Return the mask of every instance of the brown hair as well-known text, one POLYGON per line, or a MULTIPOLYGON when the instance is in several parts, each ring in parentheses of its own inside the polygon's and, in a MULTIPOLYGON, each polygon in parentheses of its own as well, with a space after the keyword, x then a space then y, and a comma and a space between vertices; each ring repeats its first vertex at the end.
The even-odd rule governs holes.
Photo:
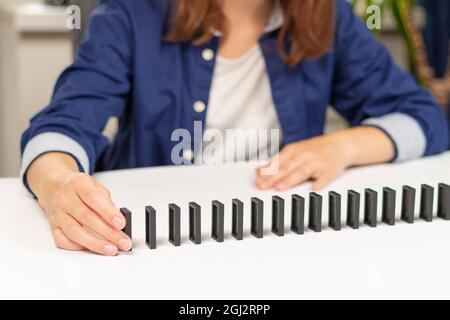
MULTIPOLYGON (((293 66, 304 60, 316 58, 324 54, 331 46, 334 39, 334 0, 279 0, 284 14, 284 22, 279 32, 277 44, 277 48, 286 64, 293 66), (286 49, 286 40, 289 40, 289 49, 286 49)), ((212 29, 220 30, 225 38, 227 34, 227 21, 221 9, 221 0, 176 0, 171 26, 171 32, 164 40, 171 42, 187 42, 192 41, 196 45, 204 44, 213 37, 212 29)))

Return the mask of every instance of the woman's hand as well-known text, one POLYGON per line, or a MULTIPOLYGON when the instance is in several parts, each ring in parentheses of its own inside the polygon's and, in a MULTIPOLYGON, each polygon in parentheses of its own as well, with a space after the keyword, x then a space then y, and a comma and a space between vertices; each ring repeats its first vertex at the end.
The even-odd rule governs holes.
POLYGON ((279 191, 285 191, 309 180, 313 180, 313 191, 321 190, 340 175, 348 168, 352 166, 366 165, 391 161, 395 152, 395 147, 390 139, 380 130, 374 127, 356 127, 331 134, 287 145, 268 165, 257 169, 256 185, 259 189, 266 190, 274 188, 279 191), (276 168, 273 174, 264 174, 276 168))
POLYGON ((109 191, 92 177, 86 174, 79 173, 76 162, 69 156, 61 153, 50 153, 42 156, 33 163, 28 171, 27 176, 30 187, 37 196, 40 204, 46 211, 54 240, 56 246, 61 249, 76 251, 89 250, 102 255, 113 256, 117 254, 119 250, 128 251, 132 248, 132 243, 128 236, 121 231, 125 225, 125 220, 123 216, 113 203, 109 191))

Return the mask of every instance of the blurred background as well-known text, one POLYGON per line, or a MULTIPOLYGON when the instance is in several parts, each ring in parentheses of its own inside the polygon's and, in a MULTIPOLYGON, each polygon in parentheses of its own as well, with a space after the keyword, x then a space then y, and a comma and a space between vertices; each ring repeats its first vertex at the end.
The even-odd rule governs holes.
MULTIPOLYGON (((90 13, 97 4, 98 0, 0 0, 0 176, 18 176, 20 164, 20 153, 19 146, 21 134, 26 128, 31 117, 49 103, 56 79, 63 69, 69 65, 73 59, 76 48, 88 23, 90 13), (74 4, 81 8, 81 30, 70 30, 67 26, 69 15, 67 7, 74 4)), ((367 21, 371 15, 367 9, 374 5, 381 10, 381 29, 372 31, 388 47, 397 63, 403 68, 411 72, 421 85, 430 89, 443 109, 447 112, 450 94, 449 52, 450 28, 450 0, 349 0, 360 17, 367 21)), ((330 110, 327 131, 337 130, 347 124, 337 115, 330 110)))

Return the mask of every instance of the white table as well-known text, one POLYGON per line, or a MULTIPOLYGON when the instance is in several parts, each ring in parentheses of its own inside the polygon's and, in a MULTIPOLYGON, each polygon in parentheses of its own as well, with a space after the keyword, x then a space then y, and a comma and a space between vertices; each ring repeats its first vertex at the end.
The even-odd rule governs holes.
MULTIPOLYGON (((117 205, 128 207, 133 213, 134 251, 110 258, 87 253, 65 252, 54 248, 45 217, 38 205, 27 193, 18 179, 0 179, 0 216, 2 228, 0 235, 0 298, 128 298, 207 299, 211 298, 238 299, 344 298, 450 298, 450 223, 437 219, 432 223, 417 221, 412 226, 399 221, 394 228, 381 224, 375 229, 363 226, 358 230, 344 229, 339 233, 325 227, 322 233, 306 232, 302 237, 287 230, 286 237, 280 238, 270 233, 270 198, 273 192, 258 192, 252 185, 254 164, 239 164, 220 167, 171 167, 101 173, 97 177, 111 190, 117 205), (258 196, 265 200, 265 238, 259 240, 249 235, 249 200, 251 196, 258 196), (210 239, 210 208, 212 199, 225 202, 226 241, 220 244, 210 239), (167 205, 173 202, 182 207, 182 247, 175 248, 167 242, 167 205), (203 245, 196 246, 187 240, 188 201, 196 201, 202 206, 203 245), (245 201, 245 240, 237 241, 230 237, 231 213, 230 202, 235 196, 245 201), (153 205, 158 213, 158 250, 149 250, 144 243, 144 209, 145 205, 153 205)), ((418 188, 422 182, 436 186, 440 182, 450 182, 450 153, 442 155, 404 164, 383 165, 351 170, 322 193, 332 190, 344 193, 350 188, 362 192, 367 186, 379 191, 386 185, 399 190, 404 183, 418 188)), ((286 226, 290 223, 290 192, 282 195, 286 200, 286 226)), ((307 196, 309 185, 303 185, 292 192, 307 196)), ((397 217, 400 215, 400 191, 397 195, 397 217)), ((328 215, 326 195, 324 201, 324 218, 328 215)), ((343 219, 345 219, 346 195, 343 199, 343 219)))

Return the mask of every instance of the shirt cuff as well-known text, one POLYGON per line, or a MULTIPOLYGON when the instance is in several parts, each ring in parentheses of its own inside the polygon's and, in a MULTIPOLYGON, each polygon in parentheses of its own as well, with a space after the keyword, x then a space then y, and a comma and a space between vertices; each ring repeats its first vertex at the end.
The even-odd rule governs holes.
POLYGON ((77 142, 64 134, 52 132, 46 132, 38 135, 31 139, 26 145, 23 152, 20 174, 25 185, 30 192, 32 192, 29 187, 26 178, 26 172, 34 161, 41 155, 51 152, 58 152, 65 153, 73 157, 76 161, 81 172, 90 172, 90 165, 88 155, 82 146, 77 142))
POLYGON ((393 113, 380 117, 364 120, 363 125, 367 125, 377 127, 386 133, 393 142, 396 148, 396 156, 394 160, 396 162, 401 162, 421 157, 425 154, 427 141, 423 130, 417 120, 407 114, 401 113, 393 113))

